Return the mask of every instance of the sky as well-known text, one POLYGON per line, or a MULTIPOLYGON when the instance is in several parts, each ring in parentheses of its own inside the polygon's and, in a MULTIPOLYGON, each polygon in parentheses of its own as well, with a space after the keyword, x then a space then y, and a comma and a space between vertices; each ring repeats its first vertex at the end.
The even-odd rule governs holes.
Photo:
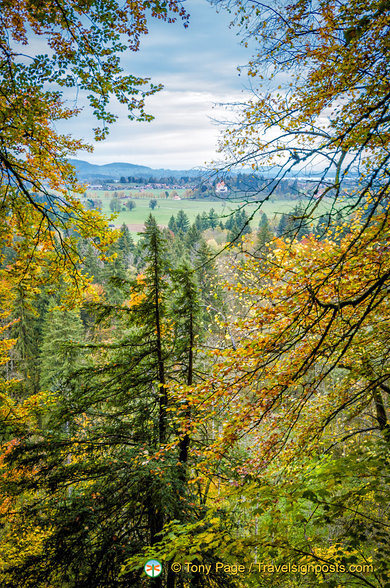
POLYGON ((139 53, 128 52, 123 55, 123 63, 126 73, 151 77, 152 82, 164 84, 164 90, 147 99, 146 110, 156 118, 150 123, 138 123, 127 120, 127 109, 114 105, 113 111, 120 117, 111 128, 109 137, 103 142, 94 143, 91 128, 97 125, 86 109, 75 121, 67 123, 66 131, 86 140, 94 146, 94 154, 79 152, 78 158, 97 164, 116 162, 125 162, 157 168, 188 169, 200 167, 221 156, 216 154, 216 146, 221 126, 212 119, 225 120, 230 115, 218 104, 243 100, 243 95, 248 94, 248 82, 244 73, 239 76, 237 66, 246 64, 251 56, 249 50, 242 46, 236 30, 229 28, 230 18, 226 11, 219 12, 205 0, 186 0, 185 6, 190 15, 190 25, 186 30, 181 22, 170 24, 154 19, 150 21, 149 32, 143 39, 139 53))

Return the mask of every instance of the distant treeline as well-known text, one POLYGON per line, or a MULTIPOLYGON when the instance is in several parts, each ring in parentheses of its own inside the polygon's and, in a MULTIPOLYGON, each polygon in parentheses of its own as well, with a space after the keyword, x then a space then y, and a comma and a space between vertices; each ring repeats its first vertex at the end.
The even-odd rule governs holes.
MULTIPOLYGON (((308 178, 268 178, 260 174, 241 173, 237 174, 228 174, 222 178, 217 176, 213 178, 205 178, 204 176, 192 177, 185 175, 181 177, 166 176, 160 177, 122 176, 119 183, 121 187, 128 185, 129 187, 142 186, 164 189, 169 188, 190 188, 192 193, 185 196, 195 199, 210 199, 235 197, 237 193, 261 200, 273 197, 280 199, 297 200, 321 194, 326 188, 326 183, 320 184, 308 178), (222 193, 218 192, 218 185, 222 180, 228 190, 222 193)), ((114 179, 101 180, 101 184, 107 189, 118 189, 118 181, 113 187, 114 179)), ((354 183, 352 179, 342 190, 344 196, 349 194, 354 187, 354 183)), ((326 196, 334 196, 331 190, 326 196)))

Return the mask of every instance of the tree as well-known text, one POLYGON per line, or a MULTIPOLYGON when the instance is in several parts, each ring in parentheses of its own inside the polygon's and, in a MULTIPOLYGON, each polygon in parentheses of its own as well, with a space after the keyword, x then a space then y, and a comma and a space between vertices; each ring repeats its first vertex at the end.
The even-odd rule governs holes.
POLYGON ((257 241, 260 248, 262 248, 274 238, 274 235, 269 225, 267 216, 264 213, 259 224, 259 228, 257 236, 257 241))
POLYGON ((153 198, 149 200, 149 209, 150 207, 153 211, 154 209, 157 205, 157 200, 153 198))
POLYGON ((213 208, 211 208, 209 212, 209 226, 213 229, 215 229, 217 227, 219 220, 218 216, 213 208))
MULTIPOLYGON (((328 296, 328 281, 333 282, 335 268, 344 267, 355 258, 356 247, 360 252, 372 227, 383 214, 385 224, 388 213, 387 198, 390 181, 385 169, 388 161, 388 131, 390 97, 388 93, 388 53, 386 49, 390 16, 386 2, 348 2, 328 3, 320 1, 314 5, 306 0, 276 4, 266 1, 258 3, 238 2, 219 3, 238 10, 237 18, 256 46, 256 54, 249 64, 249 74, 261 83, 265 66, 271 74, 266 86, 241 109, 241 122, 226 132, 226 149, 237 163, 251 165, 255 169, 275 164, 274 188, 285 175, 316 163, 323 166, 318 181, 312 184, 311 197, 291 218, 293 231, 286 230, 290 237, 299 236, 300 227, 308 231, 304 226, 323 198, 328 195, 337 199, 347 190, 350 196, 343 206, 342 218, 334 226, 334 240, 344 243, 330 265, 323 267, 323 280, 316 285, 316 299, 328 296), (356 243, 340 237, 347 232, 363 206, 365 210, 364 219, 354 232, 356 243), (277 87, 284 75, 288 76, 288 91, 280 92, 277 87), (348 176, 353 173, 355 181, 348 184, 348 176)), ((361 295, 367 303, 368 316, 375 307, 377 296, 386 296, 390 274, 379 268, 370 286, 359 275, 361 295)), ((350 305, 348 290, 344 300, 340 288, 337 295, 341 309, 350 305)), ((346 341, 347 347, 358 340, 359 328, 346 341)), ((334 205, 329 214, 334 218, 342 213, 334 205)), ((325 322, 323 336, 332 348, 325 322)), ((378 232, 378 239, 376 247, 381 250, 381 239, 378 232)), ((309 331, 302 330, 302 337, 309 336, 309 331)))
POLYGON ((115 198, 112 198, 109 205, 112 212, 120 212, 122 208, 122 206, 118 198, 117 197, 113 197, 115 198))
MULTIPOLYGON (((383 516, 389 491, 389 478, 386 465, 389 449, 370 446, 364 451, 360 447, 352 449, 350 456, 339 456, 303 462, 299 468, 281 472, 276 467, 267 475, 262 475, 260 493, 255 481, 244 486, 235 479, 236 488, 229 487, 227 498, 223 503, 219 494, 217 507, 210 509, 205 518, 187 528, 182 524, 172 524, 161 546, 149 555, 163 559, 165 553, 175 553, 176 561, 185 563, 190 549, 193 557, 204 561, 210 551, 206 545, 213 545, 225 559, 236 563, 230 569, 234 574, 236 569, 255 569, 254 574, 236 575, 233 585, 237 588, 258 588, 260 577, 266 576, 264 585, 270 588, 285 586, 317 586, 319 582, 334 585, 380 587, 388 581, 388 515, 383 516), (253 563, 254 553, 262 551, 262 561, 253 563), (292 561, 285 565, 286 557, 292 561)), ((219 581, 210 575, 202 577, 202 586, 212 587, 219 581)))
MULTIPOLYGON (((179 268, 170 283, 165 239, 151 215, 140 243, 144 253, 144 271, 129 283, 126 279, 117 280, 128 293, 124 304, 98 304, 95 309, 100 319, 101 340, 90 341, 84 348, 84 363, 67 379, 78 387, 62 385, 57 405, 52 407, 45 418, 45 428, 31 437, 26 436, 12 452, 12 459, 24 464, 26 475, 20 482, 18 492, 39 487, 44 499, 29 507, 24 516, 39 529, 45 529, 50 519, 51 534, 42 540, 42 549, 34 559, 22 558, 14 568, 7 570, 7 581, 15 585, 22 577, 26 586, 40 586, 44 581, 77 587, 87 587, 140 585, 144 568, 120 574, 124 559, 137 556, 142 558, 144 549, 157 543, 164 525, 174 519, 186 522, 193 520, 194 493, 187 484, 189 465, 189 430, 176 425, 177 415, 189 419, 188 408, 182 403, 177 404, 174 388, 179 385, 190 386, 195 380, 195 341, 198 330, 197 321, 198 306, 195 282, 188 267, 179 268)), ((64 375, 64 368, 55 362, 51 367, 46 353, 46 369, 49 383, 64 375)), ((53 328, 60 333, 59 325, 48 318, 44 345, 49 345, 53 328)), ((156 586, 174 586, 172 574, 166 570, 166 575, 156 582, 156 586)), ((15 489, 9 481, 6 486, 8 495, 13 495, 15 489)))
POLYGON ((277 236, 280 237, 286 236, 288 228, 288 215, 283 213, 282 214, 279 221, 276 232, 277 236))
POLYGON ((288 216, 287 230, 288 234, 291 238, 295 238, 300 239, 308 235, 311 231, 309 223, 303 206, 301 202, 295 206, 293 210, 288 216))
POLYGON ((208 215, 204 211, 201 215, 199 214, 196 216, 195 223, 197 229, 201 232, 202 232, 210 227, 208 215))
POLYGON ((317 234, 319 238, 321 238, 325 236, 332 223, 332 219, 330 214, 328 213, 324 213, 326 214, 321 215, 318 221, 316 228, 316 234, 317 234))
POLYGON ((201 237, 196 246, 194 253, 194 265, 196 269, 199 288, 199 297, 202 303, 203 315, 203 321, 209 325, 211 332, 210 310, 213 317, 215 312, 219 313, 222 306, 223 298, 221 288, 218 282, 218 273, 215 262, 215 257, 210 248, 204 239, 201 237))
POLYGON ((20 288, 16 290, 16 295, 13 304, 12 315, 16 320, 10 332, 11 336, 16 339, 16 343, 11 353, 13 371, 12 375, 19 384, 20 390, 18 395, 19 399, 24 399, 29 395, 39 393, 39 371, 38 367, 39 359, 39 351, 37 347, 37 342, 39 334, 39 315, 36 298, 32 292, 20 288))
POLYGON ((201 238, 201 234, 199 230, 197 228, 195 223, 190 226, 190 227, 186 235, 185 240, 186 246, 190 249, 195 247, 199 242, 201 238))
POLYGON ((136 204, 134 200, 127 200, 125 204, 129 211, 133 210, 136 206, 136 204))
MULTIPOLYGON (((389 376, 386 355, 386 328, 380 336, 382 344, 378 345, 378 333, 373 327, 379 316, 385 315, 389 297, 376 286, 377 270, 383 267, 384 272, 389 262, 387 253, 371 240, 381 230, 381 241, 385 243, 388 224, 380 216, 367 232, 364 242, 344 261, 344 266, 334 266, 341 250, 346 250, 361 232, 361 219, 354 221, 350 232, 338 243, 328 238, 318 242, 313 235, 305 241, 291 243, 278 240, 276 249, 269 252, 269 261, 264 269, 261 260, 249 258, 245 265, 248 286, 257 302, 245 322, 237 319, 242 343, 235 353, 231 348, 224 355, 229 358, 224 368, 232 375, 231 388, 236 392, 235 382, 239 382, 240 389, 252 388, 249 396, 243 394, 231 425, 225 427, 226 440, 239 434, 243 427, 263 442, 258 445, 263 461, 271 460, 275 454, 296 448, 299 457, 313 439, 318 439, 335 418, 340 424, 339 436, 359 434, 359 422, 355 426, 346 417, 342 427, 343 414, 347 415, 353 406, 370 407, 375 423, 371 426, 387 440, 389 427, 385 401, 381 396, 389 394, 380 386, 389 376), (253 426, 258 422, 265 423, 269 421, 279 433, 269 436, 269 430, 253 426), (323 280, 330 265, 335 271, 323 287, 323 280), (376 305, 369 318, 373 295, 376 305), (297 426, 297 432, 291 437, 291 428, 297 426), (247 422, 241 417, 247 414, 247 422), (254 282, 248 281, 251 274, 254 282)), ((241 293, 242 286, 240 282, 235 288, 241 293)), ((224 390, 228 386, 227 379, 223 378, 224 390)), ((330 445, 335 439, 328 436, 327 441, 330 445)), ((220 364, 216 371, 224 369, 220 364)))
MULTIPOLYGON (((223 419, 223 426, 211 428, 212 441, 204 448, 203 477, 213 475, 231 481, 220 488, 218 507, 210 515, 210 541, 225 558, 247 565, 258 549, 279 566, 288 553, 297 558, 297 563, 307 566, 324 563, 323 580, 331 585, 363 585, 379 587, 388 581, 389 516, 385 507, 390 491, 390 480, 386 466, 390 449, 389 391, 390 365, 388 360, 389 330, 382 320, 389 312, 389 293, 376 285, 378 271, 388 272, 390 260, 387 244, 390 224, 387 214, 378 215, 362 235, 365 215, 363 211, 351 221, 348 233, 335 241, 330 234, 318 241, 313 234, 303 240, 277 239, 265 261, 249 254, 240 265, 234 260, 228 291, 234 291, 240 308, 234 321, 229 315, 222 324, 234 331, 235 345, 219 345, 213 352, 213 375, 192 388, 191 397, 201 409, 192 418, 192 436, 204 429, 205 419, 223 419), (342 265, 338 263, 341 251, 350 251, 342 265), (369 564, 365 573, 361 574, 363 563, 369 564), (334 567, 335 559, 342 565, 334 567)), ((197 526, 174 528, 164 547, 169 553, 173 549, 180 562, 190 542, 194 554, 201 553, 205 530, 203 521, 197 526)), ((308 567, 308 586, 318 583, 315 574, 322 570, 308 567)), ((267 579, 267 586, 279 586, 286 581, 278 576, 267 579)), ((258 578, 246 579, 239 586, 258 586, 258 578)), ((301 581, 289 572, 289 583, 301 585, 301 581)))
POLYGON ((118 240, 118 248, 122 251, 124 259, 127 260, 127 266, 129 261, 129 257, 134 251, 135 246, 134 241, 127 225, 123 224, 121 227, 121 234, 118 240))
POLYGON ((225 228, 229 229, 228 238, 227 236, 228 241, 234 242, 241 238, 242 236, 251 232, 249 223, 249 219, 244 208, 236 211, 230 216, 225 224, 225 228))
POLYGON ((259 222, 259 228, 260 228, 267 225, 269 223, 268 218, 268 216, 264 213, 262 213, 261 218, 259 222))
MULTIPOLYGON (((388 133, 390 98, 388 93, 389 77, 387 43, 390 17, 387 2, 372 0, 363 4, 357 1, 330 3, 320 1, 314 4, 306 0, 275 4, 267 0, 253 4, 244 0, 215 2, 236 12, 235 20, 256 47, 248 72, 258 86, 263 85, 245 105, 238 107, 240 122, 227 130, 224 143, 229 169, 233 164, 250 165, 256 170, 272 166, 275 174, 271 195, 286 175, 297 175, 300 170, 318 166, 321 170, 317 181, 312 181, 311 195, 304 207, 304 215, 310 218, 323 198, 330 196, 337 199, 347 191, 350 196, 343 204, 343 215, 346 219, 369 200, 372 205, 362 232, 372 219, 386 204, 390 181, 386 169, 388 158, 388 133), (264 80, 265 67, 269 73, 269 80, 264 80)), ((333 207, 330 213, 334 219, 339 208, 333 207)), ((377 283, 385 287, 382 272, 377 283)))
MULTIPOLYGON (((233 326, 238 348, 216 351, 215 379, 209 379, 196 395, 200 402, 210 399, 204 412, 228 416, 212 447, 215 476, 225 462, 227 480, 235 475, 240 497, 252 495, 253 513, 259 516, 249 537, 237 526, 237 551, 231 550, 234 534, 219 543, 227 559, 242 553, 243 543, 280 562, 287 551, 307 563, 331 562, 336 553, 345 553, 346 562, 366 561, 366 552, 380 571, 377 576, 371 567, 368 576, 352 573, 347 567, 306 579, 289 577, 290 585, 364 585, 378 587, 388 582, 388 555, 384 554, 389 522, 382 503, 389 497, 389 478, 383 466, 389 455, 387 328, 377 328, 387 314, 389 281, 387 245, 389 177, 385 170, 388 165, 389 85, 388 48, 390 16, 388 2, 312 2, 301 0, 290 2, 249 1, 215 2, 229 7, 257 50, 248 68, 255 87, 253 98, 237 109, 240 122, 229 127, 221 144, 229 170, 236 164, 274 173, 274 177, 262 187, 258 204, 278 190, 287 175, 296 176, 313 167, 320 171, 302 208, 283 218, 278 233, 289 238, 277 240, 266 261, 250 258, 253 252, 248 241, 248 261, 237 269, 230 285, 239 301, 251 305, 249 313, 239 312, 233 326), (309 234, 309 226, 326 196, 336 199, 348 195, 341 208, 332 202, 330 230, 321 233, 322 242, 309 234), (362 483, 361 462, 368 475, 362 483), (372 454, 373 466, 367 466, 372 454)), ((280 586, 287 580, 279 577, 266 584, 280 586)))
POLYGON ((169 220, 168 224, 168 228, 174 233, 176 233, 178 229, 177 228, 175 217, 176 216, 172 215, 169 220))
POLYGON ((81 360, 81 353, 75 344, 83 342, 84 336, 83 326, 80 317, 79 309, 69 310, 63 310, 59 309, 54 300, 51 298, 43 324, 42 335, 42 343, 40 347, 40 384, 43 389, 62 394, 66 394, 70 383, 70 374, 75 371, 75 365, 81 360))
MULTIPOLYGON (((198 298, 198 290, 192 269, 188 264, 184 263, 173 273, 173 304, 172 309, 173 315, 178 317, 175 326, 175 339, 177 343, 177 360, 179 364, 180 374, 180 378, 188 386, 192 386, 195 380, 195 363, 196 341, 199 331, 199 322, 198 318, 200 310, 198 298)), ((185 434, 182 437, 179 444, 179 458, 182 468, 180 473, 180 477, 184 483, 188 476, 190 438, 188 428, 190 424, 191 414, 191 408, 189 402, 184 412, 187 422, 184 427, 185 434)))
MULTIPOLYGON (((162 87, 150 84, 148 79, 124 74, 119 57, 128 47, 135 52, 139 49, 141 36, 147 32, 146 7, 141 1, 124 7, 115 1, 103 10, 98 2, 93 1, 86 4, 78 0, 67 2, 46 2, 44 9, 36 2, 3 3, 1 7, 2 16, 0 54, 0 77, 2 92, 0 103, 2 126, 2 140, 0 148, 0 189, 3 209, 2 222, 2 237, 14 245, 16 253, 15 270, 21 275, 30 265, 31 255, 40 272, 49 267, 52 275, 56 271, 78 282, 78 289, 82 287, 81 263, 76 254, 74 232, 83 237, 95 236, 94 245, 102 251, 113 239, 105 220, 94 211, 86 211, 77 196, 85 191, 78 185, 74 170, 68 161, 79 149, 90 149, 82 141, 56 133, 55 124, 77 115, 81 108, 66 106, 62 94, 72 88, 85 92, 93 112, 100 124, 95 130, 95 137, 98 141, 107 135, 109 125, 117 118, 108 108, 111 97, 128 106, 129 117, 139 121, 152 119, 144 110, 144 99, 162 87)), ((183 17, 186 26, 186 16, 179 3, 174 0, 168 5, 156 1, 150 16, 170 21, 183 17)))
POLYGON ((361 195, 367 193, 371 185, 370 178, 374 179, 382 196, 387 181, 382 172, 386 159, 387 133, 384 142, 379 141, 388 123, 388 108, 387 75, 378 72, 388 72, 386 43, 389 18, 386 2, 370 1, 363 6, 358 2, 342 2, 330 5, 324 2, 312 5, 306 0, 300 0, 287 4, 280 3, 276 6, 268 1, 256 3, 255 11, 251 2, 215 2, 235 9, 239 7, 240 24, 256 45, 256 53, 249 64, 249 75, 262 82, 264 64, 269 65, 270 77, 267 89, 261 91, 259 96, 246 104, 242 112, 245 124, 228 131, 227 140, 232 150, 244 149, 239 161, 253 164, 254 168, 266 162, 275 162, 283 151, 283 174, 317 159, 322 153, 325 167, 336 174, 334 181, 329 181, 327 192, 333 188, 338 195, 344 175, 355 168, 369 173, 360 186, 361 195), (290 90, 288 95, 277 92, 278 77, 287 71, 290 90), (276 135, 262 135, 264 126, 273 128, 276 135), (253 132, 257 140, 247 141, 253 132), (333 110, 329 118, 324 109, 333 110))
POLYGON ((188 231, 190 224, 189 220, 187 216, 181 208, 178 212, 175 220, 177 229, 178 230, 184 233, 188 231))

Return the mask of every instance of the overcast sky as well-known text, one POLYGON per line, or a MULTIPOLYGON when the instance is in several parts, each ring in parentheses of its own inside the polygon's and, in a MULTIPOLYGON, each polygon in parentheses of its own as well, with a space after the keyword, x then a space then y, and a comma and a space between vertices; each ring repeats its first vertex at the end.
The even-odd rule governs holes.
MULTIPOLYGON (((123 62, 128 73, 151 77, 154 83, 164 83, 164 90, 149 98, 146 111, 156 117, 151 123, 133 123, 126 118, 126 110, 114 109, 120 118, 112 128, 109 138, 102 143, 94 144, 94 154, 80 153, 77 157, 98 164, 122 161, 157 168, 184 169, 202 166, 217 156, 215 150, 220 128, 211 118, 222 119, 228 115, 219 107, 213 109, 213 104, 241 100, 247 91, 247 79, 244 74, 238 75, 237 66, 246 64, 250 57, 250 52, 241 45, 234 29, 229 28, 230 16, 224 12, 217 13, 215 8, 203 0, 188 0, 185 4, 190 16, 190 25, 186 30, 181 22, 170 24, 155 20, 150 22, 150 33, 142 40, 140 52, 124 54, 123 62)), ((96 125, 86 110, 71 126, 67 123, 66 131, 93 143, 91 128, 96 125)))

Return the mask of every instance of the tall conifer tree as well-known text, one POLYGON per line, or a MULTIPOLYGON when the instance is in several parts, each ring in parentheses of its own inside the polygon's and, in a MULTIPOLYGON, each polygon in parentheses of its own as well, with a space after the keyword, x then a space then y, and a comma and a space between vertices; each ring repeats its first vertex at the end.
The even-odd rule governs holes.
MULTIPOLYGON (((9 572, 10 586, 17 586, 15 578, 22 578, 26 587, 38 586, 47 581, 71 588, 115 588, 141 585, 141 571, 119 574, 123 562, 159 541, 164 525, 174 519, 187 521, 194 517, 189 494, 183 491, 188 465, 189 438, 171 422, 169 409, 174 407, 168 393, 170 383, 178 380, 187 383, 192 382, 196 305, 195 286, 186 269, 176 274, 174 297, 168 269, 166 242, 154 219, 150 215, 140 246, 143 250, 144 270, 130 283, 124 279, 116 280, 128 294, 123 305, 104 303, 95 309, 101 324, 96 330, 99 338, 88 345, 90 357, 71 378, 77 378, 78 390, 70 386, 56 407, 52 408, 41 439, 27 439, 15 449, 13 456, 22 466, 34 468, 34 474, 20 483, 25 488, 41 487, 40 501, 26 508, 26 518, 51 531, 40 556, 9 572), (166 450, 170 442, 173 449, 166 450)), ((167 571, 153 585, 174 588, 174 576, 167 571)), ((61 373, 61 367, 54 364, 52 371, 46 365, 45 378, 49 381, 54 373, 61 373)), ((46 351, 50 341, 50 329, 47 323, 46 351)))

